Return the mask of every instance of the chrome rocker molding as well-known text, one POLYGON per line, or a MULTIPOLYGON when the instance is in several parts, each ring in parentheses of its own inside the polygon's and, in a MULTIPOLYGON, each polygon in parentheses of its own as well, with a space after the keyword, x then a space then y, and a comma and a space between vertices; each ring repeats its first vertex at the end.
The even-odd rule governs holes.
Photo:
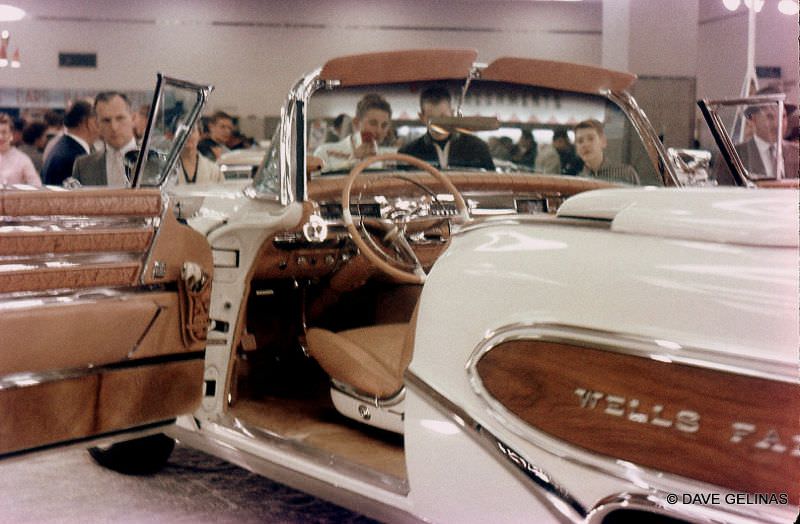
MULTIPOLYGON (((465 366, 473 390, 493 417, 511 432, 544 452, 589 469, 629 482, 633 481, 648 494, 643 497, 656 502, 664 514, 679 519, 721 521, 729 521, 732 517, 749 519, 761 522, 785 522, 797 507, 789 506, 774 506, 765 511, 763 507, 742 505, 732 506, 670 505, 666 496, 675 492, 719 492, 721 488, 699 481, 687 482, 687 478, 592 454, 532 428, 509 411, 486 391, 475 368, 481 357, 503 342, 522 339, 573 344, 656 360, 662 362, 673 362, 774 380, 796 383, 796 368, 775 362, 763 362, 680 345, 674 342, 562 324, 536 323, 531 324, 519 323, 502 327, 488 334, 476 348, 465 366)), ((457 417, 469 417, 462 410, 448 401, 450 411, 457 417)), ((485 428, 476 424, 478 432, 487 432, 485 428)))

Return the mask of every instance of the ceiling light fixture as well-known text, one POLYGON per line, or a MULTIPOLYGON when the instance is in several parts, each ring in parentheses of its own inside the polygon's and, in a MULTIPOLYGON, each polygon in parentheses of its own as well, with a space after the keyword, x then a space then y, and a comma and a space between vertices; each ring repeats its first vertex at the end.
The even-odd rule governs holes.
POLYGON ((739 7, 742 1, 738 0, 722 0, 723 2, 724 7, 731 11, 736 11, 739 7))
POLYGON ((779 11, 784 14, 789 15, 797 15, 800 11, 800 4, 798 4, 798 0, 780 0, 778 7, 779 11))
POLYGON ((5 22, 18 21, 25 17, 26 14, 24 10, 14 6, 6 4, 0 4, 0 21, 5 22))

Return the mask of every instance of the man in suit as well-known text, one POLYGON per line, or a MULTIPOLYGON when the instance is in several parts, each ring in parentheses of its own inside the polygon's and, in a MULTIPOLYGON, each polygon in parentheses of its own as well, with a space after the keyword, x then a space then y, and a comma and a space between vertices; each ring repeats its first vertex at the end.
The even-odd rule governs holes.
MULTIPOLYGON (((788 111, 783 112, 782 122, 778 123, 778 109, 776 103, 747 106, 744 112, 745 117, 752 128, 753 134, 752 138, 735 146, 738 153, 751 178, 756 179, 771 179, 778 178, 782 165, 783 169, 782 178, 798 178, 798 142, 787 141, 782 138, 786 131, 788 122, 787 115, 788 111), (777 147, 780 135, 781 140, 782 162, 777 160, 777 147)), ((776 93, 775 89, 765 88, 758 92, 759 95, 776 93)))
POLYGON ((223 111, 216 111, 210 118, 208 122, 208 137, 202 139, 198 145, 198 151, 215 163, 222 154, 230 151, 228 143, 232 136, 235 128, 232 117, 223 111))
POLYGON ((94 110, 98 129, 101 137, 105 144, 104 150, 78 159, 74 164, 72 176, 83 185, 101 185, 111 187, 129 187, 130 183, 124 165, 125 154, 137 148, 134 136, 134 123, 130 102, 124 94, 112 91, 98 94, 95 100, 94 110))
POLYGON ((41 177, 44 184, 61 185, 72 173, 74 162, 78 157, 89 154, 91 150, 91 145, 98 137, 97 129, 92 106, 88 101, 78 100, 72 106, 65 115, 64 120, 66 131, 57 139, 45 159, 41 173, 41 177))
POLYGON ((442 129, 434 129, 429 125, 432 118, 452 116, 451 99, 450 93, 444 86, 434 86, 424 89, 420 96, 420 120, 428 126, 427 132, 421 137, 402 147, 399 152, 411 155, 426 161, 441 168, 456 167, 479 168, 494 171, 495 167, 488 146, 479 138, 470 134, 456 132, 450 133, 442 129))

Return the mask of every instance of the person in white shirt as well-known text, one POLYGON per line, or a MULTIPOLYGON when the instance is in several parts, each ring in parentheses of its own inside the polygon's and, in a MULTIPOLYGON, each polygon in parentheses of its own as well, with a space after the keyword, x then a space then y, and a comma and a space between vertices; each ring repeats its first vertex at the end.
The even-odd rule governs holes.
POLYGON ((219 183, 224 182, 224 178, 218 166, 207 158, 199 153, 198 148, 198 144, 200 140, 200 131, 195 123, 192 129, 181 152, 179 160, 179 173, 175 181, 175 185, 192 184, 200 184, 219 183))
POLYGON ((352 119, 353 132, 338 142, 322 144, 314 152, 314 156, 322 163, 322 173, 351 168, 359 161, 371 156, 381 153, 395 152, 396 148, 379 146, 385 139, 390 129, 392 112, 390 104, 380 94, 366 94, 358 103, 356 109, 356 116, 352 119))

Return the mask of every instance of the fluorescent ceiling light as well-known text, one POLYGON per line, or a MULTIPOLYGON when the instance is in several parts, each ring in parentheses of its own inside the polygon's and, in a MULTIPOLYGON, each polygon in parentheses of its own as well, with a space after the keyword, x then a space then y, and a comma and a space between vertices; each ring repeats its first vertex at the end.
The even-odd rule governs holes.
POLYGON ((17 7, 11 5, 5 4, 0 4, 0 21, 6 22, 15 21, 21 20, 26 15, 25 11, 17 7))

